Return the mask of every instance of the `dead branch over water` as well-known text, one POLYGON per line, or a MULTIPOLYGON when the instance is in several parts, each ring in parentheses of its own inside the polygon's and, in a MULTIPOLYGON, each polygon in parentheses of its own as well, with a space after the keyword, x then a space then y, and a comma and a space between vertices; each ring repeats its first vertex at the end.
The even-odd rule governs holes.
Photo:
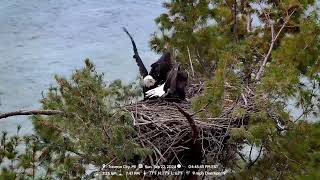
POLYGON ((4 113, 0 113, 0 119, 1 119, 13 116, 28 115, 61 115, 65 114, 65 112, 58 110, 21 110, 17 111, 4 113))

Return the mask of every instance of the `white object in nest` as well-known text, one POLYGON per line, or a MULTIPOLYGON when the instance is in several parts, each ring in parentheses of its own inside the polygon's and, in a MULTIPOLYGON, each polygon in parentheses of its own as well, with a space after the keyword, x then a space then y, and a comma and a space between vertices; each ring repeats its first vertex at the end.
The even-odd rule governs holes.
POLYGON ((163 84, 162 85, 150 90, 146 92, 146 97, 150 98, 155 97, 161 97, 165 94, 164 87, 165 83, 163 84))

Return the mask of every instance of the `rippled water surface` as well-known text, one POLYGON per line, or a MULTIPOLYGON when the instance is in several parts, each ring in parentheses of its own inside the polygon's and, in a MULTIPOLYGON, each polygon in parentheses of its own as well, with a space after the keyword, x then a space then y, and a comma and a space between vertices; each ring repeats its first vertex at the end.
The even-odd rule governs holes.
MULTIPOLYGON (((161 8, 161 0, 35 0, 0 0, 0 112, 11 111, 19 109, 31 109, 40 107, 41 92, 45 90, 54 82, 52 77, 56 74, 68 76, 74 70, 83 66, 83 59, 90 58, 97 66, 97 70, 105 74, 106 80, 121 79, 127 81, 133 80, 137 75, 138 69, 132 58, 132 48, 128 38, 120 28, 125 25, 133 35, 147 67, 158 57, 148 48, 148 41, 151 34, 156 29, 153 19, 165 10, 161 8)), ((14 132, 18 124, 22 124, 22 132, 27 133, 33 132, 31 122, 25 117, 11 117, 0 121, 0 131, 14 132)))

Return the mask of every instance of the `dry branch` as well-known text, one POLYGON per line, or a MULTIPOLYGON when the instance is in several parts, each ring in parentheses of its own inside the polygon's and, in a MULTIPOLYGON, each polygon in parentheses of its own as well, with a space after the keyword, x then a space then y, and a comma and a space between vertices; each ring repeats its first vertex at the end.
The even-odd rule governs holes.
POLYGON ((66 113, 64 111, 56 110, 18 110, 20 111, 8 112, 4 113, 0 113, 0 119, 1 119, 13 116, 28 115, 62 115, 66 113))
POLYGON ((262 76, 265 66, 266 65, 268 60, 271 55, 271 53, 274 47, 274 45, 282 31, 287 24, 290 19, 290 18, 294 13, 296 11, 292 11, 290 14, 285 17, 285 21, 284 22, 280 28, 276 35, 274 35, 274 23, 271 19, 268 13, 264 12, 264 14, 267 20, 268 20, 268 24, 270 25, 271 31, 271 41, 270 46, 267 53, 264 58, 263 62, 260 67, 256 76, 256 80, 259 81, 262 76))
POLYGON ((192 73, 193 78, 195 76, 194 71, 193 65, 190 52, 189 48, 187 45, 187 50, 190 64, 192 73))
POLYGON ((197 139, 199 135, 199 129, 195 123, 195 122, 191 115, 185 111, 177 104, 175 104, 175 105, 180 113, 184 115, 188 121, 188 123, 189 123, 192 130, 193 141, 195 142, 196 138, 197 139))

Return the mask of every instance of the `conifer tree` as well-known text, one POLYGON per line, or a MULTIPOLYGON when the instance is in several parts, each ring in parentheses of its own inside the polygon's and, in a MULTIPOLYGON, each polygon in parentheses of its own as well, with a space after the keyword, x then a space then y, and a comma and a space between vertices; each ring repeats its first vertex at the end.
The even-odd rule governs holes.
POLYGON ((90 164, 99 169, 107 162, 113 161, 116 164, 136 164, 136 160, 143 159, 151 150, 142 147, 131 139, 135 137, 135 132, 132 125, 132 119, 128 112, 121 109, 121 104, 136 101, 141 95, 141 89, 135 82, 125 86, 121 81, 117 80, 107 85, 103 82, 103 74, 98 74, 95 70, 94 65, 87 59, 85 62, 85 67, 73 73, 71 79, 58 76, 55 77, 58 86, 50 87, 47 94, 41 101, 43 110, 62 110, 64 114, 52 116, 33 116, 32 120, 34 125, 35 134, 30 136, 18 136, 8 137, 6 132, 3 133, 0 145, 0 179, 14 179, 18 178, 25 179, 29 178, 52 179, 64 179, 83 178, 86 174, 86 169, 90 164), (20 144, 26 148, 22 151, 17 148, 20 144))
MULTIPOLYGON (((320 103, 319 91, 320 79, 320 34, 319 13, 314 0, 301 1, 297 0, 274 1, 238 0, 172 0, 163 4, 169 10, 155 19, 160 31, 152 37, 150 42, 151 48, 157 52, 169 50, 174 52, 177 61, 185 67, 195 71, 195 76, 206 80, 204 94, 192 100, 195 113, 204 107, 211 113, 202 115, 218 117, 229 104, 241 101, 241 106, 234 106, 232 117, 243 120, 241 126, 229 130, 230 136, 227 146, 234 147, 235 158, 222 163, 230 170, 229 178, 243 179, 315 179, 319 178, 320 129, 319 122, 313 123, 304 121, 311 117, 318 118, 320 103), (243 146, 258 147, 258 157, 253 157, 240 150, 243 146), (296 118, 287 110, 292 103, 301 110, 301 114, 296 118)), ((101 74, 96 73, 94 66, 88 59, 84 68, 75 72, 70 80, 56 75, 57 86, 49 89, 47 94, 41 101, 43 110, 61 110, 68 113, 50 117, 33 116, 36 135, 25 137, 16 136, 8 137, 6 133, 2 134, 0 148, 0 163, 4 164, 1 173, 0 178, 11 179, 19 177, 31 178, 35 177, 68 179, 84 177, 86 165, 100 166, 105 162, 113 161, 119 164, 129 164, 146 157, 151 152, 132 141, 136 134, 131 125, 132 120, 128 113, 120 108, 122 104, 134 101, 139 95, 139 89, 135 84, 125 85, 120 81, 115 81, 107 86, 103 81, 101 74), (18 144, 25 144, 25 150, 21 152, 17 151, 18 144)))
MULTIPOLYGON (((299 119, 316 118, 319 113, 320 101, 319 94, 320 74, 320 39, 319 12, 314 1, 298 1, 294 0, 278 1, 248 1, 194 0, 186 1, 172 0, 163 4, 169 10, 155 19, 161 33, 155 33, 150 43, 151 47, 157 52, 164 51, 166 46, 176 53, 177 61, 181 63, 187 68, 195 67, 196 74, 207 80, 204 95, 196 99, 193 103, 196 112, 206 106, 214 117, 220 116, 224 108, 228 107, 228 102, 244 101, 244 106, 235 108, 234 117, 243 118, 244 124, 239 128, 230 131, 232 137, 230 143, 241 148, 244 144, 260 147, 261 151, 259 156, 261 160, 244 159, 245 165, 238 166, 237 162, 229 162, 229 167, 237 172, 244 172, 252 178, 280 177, 284 178, 308 175, 309 171, 305 171, 304 165, 311 169, 311 174, 320 168, 312 162, 318 162, 316 155, 319 151, 317 145, 312 144, 318 136, 319 126, 305 122, 297 123, 297 119, 293 118, 286 108, 294 101, 295 107, 303 110, 299 119), (286 141, 290 141, 299 148, 296 152, 288 147, 286 141), (309 148, 316 153, 310 153, 309 159, 301 156, 302 152, 309 152, 309 148), (306 138, 306 142, 302 143, 299 138, 293 136, 293 133, 306 138), (289 162, 291 157, 302 164, 296 164, 289 162), (301 126, 313 132, 302 131, 301 126), (287 168, 277 169, 278 165, 287 168), (297 172, 290 177, 291 171, 297 172), (307 134, 313 133, 314 137, 307 134)), ((238 152, 238 160, 242 156, 241 152, 238 152)))

